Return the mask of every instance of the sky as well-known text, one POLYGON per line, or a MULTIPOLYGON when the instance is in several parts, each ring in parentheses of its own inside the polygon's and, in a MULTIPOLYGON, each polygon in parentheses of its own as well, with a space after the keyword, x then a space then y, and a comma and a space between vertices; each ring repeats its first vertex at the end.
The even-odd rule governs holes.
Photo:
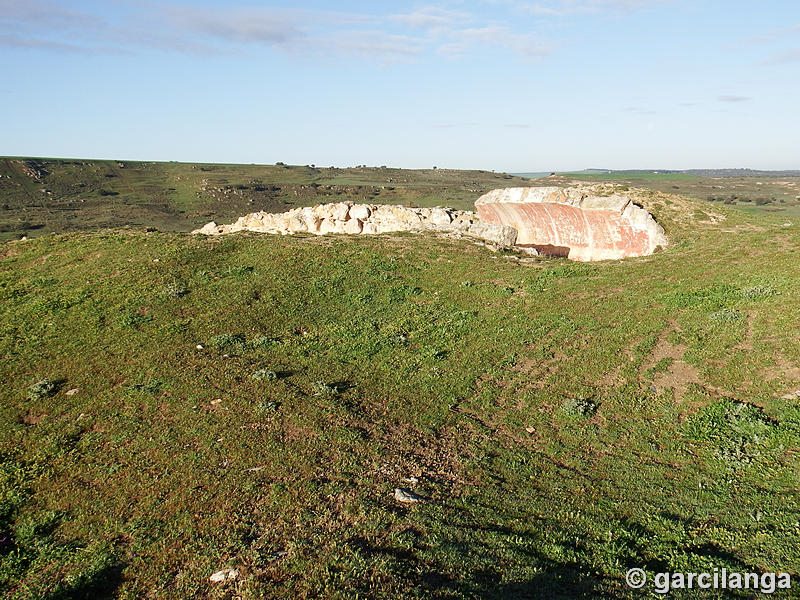
POLYGON ((800 3, 795 0, 539 0, 458 0, 435 2, 289 2, 101 0, 97 1, 0 0, 0 155, 242 163, 391 166, 409 168, 473 168, 520 172, 594 168, 671 169, 741 167, 764 169, 800 169, 800 3))

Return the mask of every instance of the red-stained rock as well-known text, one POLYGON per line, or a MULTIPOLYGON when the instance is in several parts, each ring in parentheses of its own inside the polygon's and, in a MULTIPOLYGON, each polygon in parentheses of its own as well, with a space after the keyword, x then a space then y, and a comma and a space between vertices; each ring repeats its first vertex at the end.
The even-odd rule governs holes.
POLYGON ((627 197, 616 194, 599 195, 591 188, 572 188, 540 187, 536 188, 510 188, 491 191, 475 201, 478 215, 485 222, 510 226, 518 230, 517 245, 536 248, 542 254, 568 257, 573 260, 587 261, 624 258, 651 254, 659 246, 666 246, 667 240, 663 229, 646 210, 635 204, 627 197))

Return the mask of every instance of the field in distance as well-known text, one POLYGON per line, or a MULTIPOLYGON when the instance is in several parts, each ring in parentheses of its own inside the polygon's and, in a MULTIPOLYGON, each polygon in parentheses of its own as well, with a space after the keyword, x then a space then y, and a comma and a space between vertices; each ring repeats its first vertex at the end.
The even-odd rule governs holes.
POLYGON ((547 177, 547 173, 518 173, 516 176, 534 178, 540 181, 565 178, 578 181, 609 183, 676 194, 710 202, 728 205, 751 212, 765 212, 778 214, 790 218, 800 217, 800 171, 754 171, 746 169, 702 169, 682 171, 619 171, 600 169, 589 169, 582 171, 558 173, 557 177, 547 177))

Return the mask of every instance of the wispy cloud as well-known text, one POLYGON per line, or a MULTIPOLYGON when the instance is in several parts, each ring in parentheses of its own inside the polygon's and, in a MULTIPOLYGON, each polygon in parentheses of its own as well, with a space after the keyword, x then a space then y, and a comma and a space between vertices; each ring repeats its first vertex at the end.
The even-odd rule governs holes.
POLYGON ((421 8, 413 12, 408 13, 389 15, 388 21, 412 28, 440 31, 444 31, 451 30, 469 23, 475 19, 470 13, 459 11, 455 11, 433 6, 421 8))
POLYGON ((531 124, 505 124, 504 126, 505 128, 516 129, 527 129, 531 128, 531 124))
POLYGON ((761 62, 762 65, 775 65, 796 62, 800 61, 800 48, 798 48, 775 54, 775 55, 761 62))
POLYGON ((542 3, 533 3, 516 0, 499 0, 507 4, 511 4, 520 11, 535 15, 549 17, 562 17, 570 15, 600 13, 624 13, 654 5, 669 2, 674 0, 554 0, 542 3))
POLYGON ((735 95, 721 95, 717 97, 718 102, 733 103, 737 103, 746 102, 752 100, 752 97, 747 96, 735 95))
POLYGON ((623 112, 627 112, 632 114, 643 115, 651 115, 656 114, 656 110, 648 109, 636 106, 624 107, 623 112))
POLYGON ((87 53, 91 50, 84 46, 36 38, 34 37, 28 37, 5 33, 0 33, 0 47, 39 49, 54 50, 81 53, 87 53))
POLYGON ((474 122, 454 122, 452 123, 434 123, 431 127, 435 129, 446 129, 467 128, 474 127, 478 124, 474 122))
POLYGON ((488 48, 492 47, 506 49, 525 59, 535 59, 543 57, 551 52, 550 46, 535 34, 519 33, 504 25, 490 25, 488 26, 461 29, 452 32, 450 41, 439 46, 439 51, 444 54, 458 57, 466 55, 476 47, 488 48))
POLYGON ((207 36, 225 41, 240 43, 254 43, 272 45, 285 45, 298 39, 303 35, 294 19, 282 12, 249 9, 245 10, 199 10, 195 7, 166 5, 162 10, 170 25, 177 30, 194 35, 207 36))
POLYGON ((743 41, 753 43, 769 43, 796 34, 800 34, 800 23, 792 26, 770 30, 764 33, 753 36, 743 41))
POLYGON ((347 32, 343 35, 337 35, 327 39, 327 46, 341 54, 369 58, 379 57, 384 60, 392 61, 406 59, 422 54, 427 46, 423 39, 403 35, 391 34, 377 30, 375 31, 353 31, 347 32))
POLYGON ((261 46, 300 56, 357 56, 384 62, 412 60, 426 52, 465 56, 477 50, 493 47, 525 59, 540 57, 548 52, 548 45, 536 35, 501 22, 486 24, 474 14, 433 5, 417 7, 414 11, 385 14, 374 12, 351 13, 293 8, 258 7, 220 9, 171 3, 135 3, 124 21, 111 22, 100 15, 64 8, 55 2, 46 0, 0 0, 0 47, 96 52, 154 49, 199 53, 226 53, 246 51, 246 47, 261 46))

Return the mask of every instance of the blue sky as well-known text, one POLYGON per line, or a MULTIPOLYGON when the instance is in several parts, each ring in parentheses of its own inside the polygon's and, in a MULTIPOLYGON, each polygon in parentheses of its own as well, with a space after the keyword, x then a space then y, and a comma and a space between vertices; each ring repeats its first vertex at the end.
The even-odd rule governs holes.
POLYGON ((589 168, 700 168, 705 167, 800 168, 800 2, 787 1, 635 0, 485 0, 429 2, 251 2, 206 0, 193 2, 0 0, 0 155, 18 155, 227 162, 418 167, 481 168, 515 172, 589 168))

